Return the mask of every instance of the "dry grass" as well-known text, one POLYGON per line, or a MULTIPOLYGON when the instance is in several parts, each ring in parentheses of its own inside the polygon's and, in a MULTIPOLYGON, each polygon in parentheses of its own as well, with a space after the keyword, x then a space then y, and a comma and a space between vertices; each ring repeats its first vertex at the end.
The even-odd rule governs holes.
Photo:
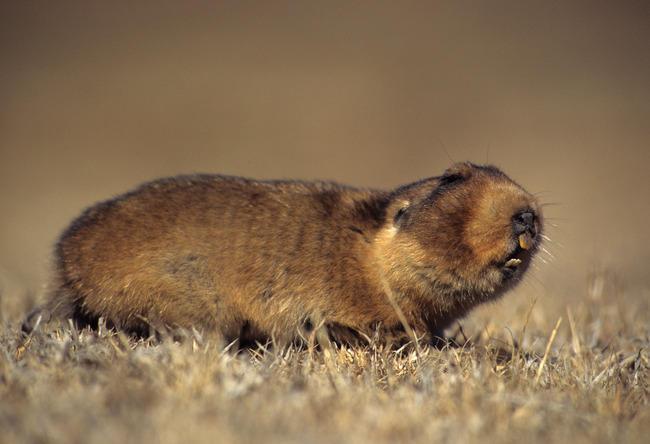
POLYGON ((17 333, 19 302, 5 299, 0 336, 0 442, 29 442, 299 442, 543 442, 547 441, 596 442, 645 442, 650 430, 648 290, 609 294, 597 283, 585 300, 572 304, 548 300, 532 306, 521 294, 511 295, 497 307, 507 313, 509 329, 496 326, 493 314, 477 313, 464 323, 464 332, 476 332, 470 345, 458 348, 390 351, 374 344, 361 348, 336 348, 329 353, 307 349, 228 351, 194 333, 179 341, 134 340, 114 331, 77 331, 66 326, 38 331, 27 339, 17 333))

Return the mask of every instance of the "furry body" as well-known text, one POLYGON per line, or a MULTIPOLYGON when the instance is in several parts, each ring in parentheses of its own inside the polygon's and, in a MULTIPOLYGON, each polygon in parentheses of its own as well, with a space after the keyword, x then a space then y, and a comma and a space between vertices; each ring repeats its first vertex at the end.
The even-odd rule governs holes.
POLYGON ((516 282, 524 271, 536 247, 541 228, 541 214, 534 198, 496 168, 463 163, 454 165, 443 174, 389 191, 359 189, 326 182, 262 181, 215 175, 180 176, 148 183, 131 192, 89 208, 63 233, 56 247, 56 279, 53 292, 41 315, 92 321, 102 316, 121 329, 136 331, 153 324, 213 331, 229 339, 242 336, 290 341, 319 323, 368 334, 379 326, 388 330, 401 328, 399 310, 412 329, 431 338, 478 304, 496 299, 516 282), (515 219, 523 212, 533 213, 533 223, 527 228, 534 245, 524 251, 518 246, 515 219), (504 265, 514 256, 520 264, 516 267, 504 265))

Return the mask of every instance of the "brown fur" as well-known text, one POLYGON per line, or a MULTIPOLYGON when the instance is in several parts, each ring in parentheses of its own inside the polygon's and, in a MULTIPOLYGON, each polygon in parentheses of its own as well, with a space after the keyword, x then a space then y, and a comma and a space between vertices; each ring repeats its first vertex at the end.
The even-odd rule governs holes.
POLYGON ((56 247, 56 287, 49 304, 26 320, 25 329, 32 329, 36 315, 92 321, 101 316, 127 331, 139 330, 151 323, 213 331, 229 339, 243 334, 255 338, 273 337, 279 341, 288 341, 319 323, 367 334, 380 326, 387 330, 400 328, 399 310, 414 331, 434 337, 477 304, 494 300, 519 280, 535 249, 519 251, 512 218, 522 211, 531 211, 536 216, 532 233, 536 247, 541 229, 541 212, 535 198, 495 168, 463 163, 452 166, 443 176, 428 178, 389 192, 353 188, 325 182, 263 181, 213 175, 182 176, 150 182, 131 192, 89 208, 63 233, 56 247), (524 262, 510 279, 502 265, 514 254, 524 262))

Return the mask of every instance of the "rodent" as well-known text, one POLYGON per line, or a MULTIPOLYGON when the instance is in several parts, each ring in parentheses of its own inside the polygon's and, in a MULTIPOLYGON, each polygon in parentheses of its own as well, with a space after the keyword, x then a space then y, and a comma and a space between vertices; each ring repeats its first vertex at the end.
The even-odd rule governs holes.
POLYGON ((282 343, 293 340, 319 323, 369 335, 378 328, 387 331, 405 326, 431 341, 442 336, 444 329, 478 305, 498 298, 520 280, 539 246, 542 228, 541 208, 535 197, 495 167, 462 162, 453 165, 441 174, 387 191, 354 188, 330 182, 262 181, 219 175, 190 175, 155 180, 127 193, 90 207, 63 232, 55 248, 55 282, 48 302, 28 317, 22 327, 27 333, 40 321, 71 318, 81 323, 95 323, 102 316, 118 328, 133 332, 149 329, 150 324, 197 329, 215 333, 228 340, 245 335, 253 338, 272 338, 282 343))

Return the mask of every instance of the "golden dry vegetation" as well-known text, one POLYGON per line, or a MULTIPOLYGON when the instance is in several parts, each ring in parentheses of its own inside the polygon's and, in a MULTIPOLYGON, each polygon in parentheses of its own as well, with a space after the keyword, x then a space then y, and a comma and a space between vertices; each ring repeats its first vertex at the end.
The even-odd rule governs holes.
POLYGON ((270 346, 238 351, 205 339, 199 332, 185 332, 176 337, 135 339, 105 328, 79 331, 66 324, 38 330, 27 338, 17 332, 16 317, 7 315, 18 307, 5 297, 0 346, 0 427, 3 443, 38 442, 74 443, 127 442, 504 442, 645 442, 650 430, 650 365, 647 290, 623 291, 610 284, 606 275, 593 277, 581 303, 573 304, 527 299, 523 293, 499 303, 511 319, 507 328, 494 323, 485 312, 471 317, 453 332, 462 346, 440 349, 410 346, 391 351, 374 342, 356 349, 343 346, 276 349, 270 346))

